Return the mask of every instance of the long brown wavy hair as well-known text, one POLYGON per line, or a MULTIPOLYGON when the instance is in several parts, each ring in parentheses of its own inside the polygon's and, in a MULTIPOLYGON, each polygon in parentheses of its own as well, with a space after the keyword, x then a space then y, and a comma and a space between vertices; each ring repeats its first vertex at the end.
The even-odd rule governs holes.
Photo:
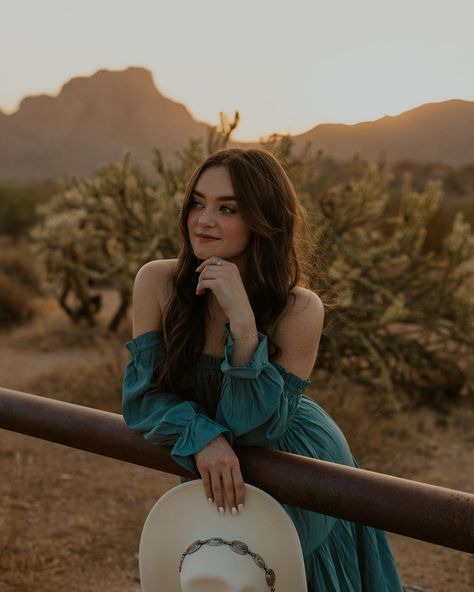
POLYGON ((192 369, 204 347, 206 319, 206 300, 195 294, 199 275, 194 271, 201 261, 194 255, 187 227, 187 220, 191 207, 194 188, 201 174, 210 167, 225 165, 228 170, 241 215, 251 231, 243 280, 256 321, 257 329, 264 332, 266 327, 273 327, 272 335, 267 334, 270 360, 280 355, 281 349, 271 340, 278 320, 287 305, 291 290, 298 285, 309 287, 308 247, 310 242, 306 213, 284 168, 274 156, 262 149, 235 149, 219 150, 208 157, 193 173, 186 189, 179 222, 179 230, 182 242, 173 284, 172 296, 163 314, 163 335, 167 355, 155 372, 156 379, 161 387, 176 394, 184 399, 192 399, 192 369))

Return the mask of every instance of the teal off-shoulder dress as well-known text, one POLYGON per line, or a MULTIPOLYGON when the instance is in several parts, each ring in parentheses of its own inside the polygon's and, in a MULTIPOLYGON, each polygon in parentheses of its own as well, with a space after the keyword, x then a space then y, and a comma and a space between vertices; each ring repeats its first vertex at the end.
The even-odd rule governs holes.
MULTIPOLYGON (((161 331, 155 330, 143 334, 124 344, 133 357, 124 371, 122 413, 127 426, 142 433, 144 438, 153 443, 172 447, 171 454, 175 461, 200 478, 193 455, 222 433, 231 444, 262 446, 350 466, 357 466, 342 432, 324 410, 302 392, 311 380, 304 380, 268 359, 267 336, 259 331, 259 345, 248 365, 233 368, 230 363, 233 346, 229 323, 224 325, 226 342, 224 359, 201 354, 191 377, 195 401, 181 401, 173 393, 161 392, 153 382, 153 370, 166 354, 161 331)), ((302 546, 309 592, 401 592, 402 588, 385 532, 337 518, 282 504, 296 526, 302 546)))

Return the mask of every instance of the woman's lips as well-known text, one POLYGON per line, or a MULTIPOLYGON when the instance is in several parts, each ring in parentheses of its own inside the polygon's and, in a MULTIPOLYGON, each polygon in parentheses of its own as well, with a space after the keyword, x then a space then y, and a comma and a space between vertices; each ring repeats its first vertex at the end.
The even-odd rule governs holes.
POLYGON ((208 237, 198 236, 198 240, 201 242, 206 242, 204 243, 215 241, 220 239, 208 237))

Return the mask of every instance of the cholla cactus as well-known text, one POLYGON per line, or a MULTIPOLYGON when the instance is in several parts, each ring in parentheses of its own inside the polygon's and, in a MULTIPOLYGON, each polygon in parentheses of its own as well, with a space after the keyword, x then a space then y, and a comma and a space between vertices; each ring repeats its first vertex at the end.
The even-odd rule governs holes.
POLYGON ((240 116, 238 111, 235 111, 233 122, 229 122, 227 115, 222 112, 220 114, 220 124, 217 126, 208 126, 208 136, 206 144, 206 151, 204 150, 202 138, 191 138, 187 147, 180 151, 176 151, 174 160, 170 162, 165 163, 161 152, 158 148, 154 150, 154 164, 159 177, 159 185, 164 194, 169 195, 174 195, 178 193, 184 193, 187 184, 193 172, 202 161, 209 155, 220 149, 224 148, 228 145, 231 135, 238 124, 240 116))
POLYGON ((180 195, 165 196, 156 188, 149 186, 144 178, 130 166, 129 156, 125 155, 119 164, 104 168, 90 178, 84 180, 72 179, 67 186, 40 210, 44 221, 32 231, 36 251, 41 257, 59 293, 60 304, 74 322, 84 319, 91 325, 95 324, 95 317, 100 308, 100 296, 93 293, 93 286, 110 285, 119 291, 121 299, 119 307, 110 322, 109 329, 115 330, 126 312, 130 298, 134 274, 143 263, 157 257, 172 257, 177 251, 176 221, 180 195))
POLYGON ((438 210, 443 196, 439 183, 429 181, 422 192, 412 190, 410 177, 406 177, 396 211, 391 190, 392 176, 389 169, 370 164, 364 165, 362 175, 348 183, 336 186, 322 194, 314 191, 319 170, 320 153, 312 160, 305 151, 305 161, 291 155, 291 141, 281 142, 274 138, 268 145, 276 145, 309 211, 316 242, 313 285, 327 304, 325 332, 318 356, 318 367, 326 370, 325 379, 342 385, 346 379, 364 384, 370 390, 385 394, 387 402, 399 407, 406 394, 412 402, 423 396, 438 402, 449 396, 474 394, 474 379, 465 360, 472 359, 474 350, 474 304, 471 287, 474 240, 470 227, 460 213, 438 252, 424 251, 424 243, 430 221, 438 210))
MULTIPOLYGON (((129 155, 125 155, 120 163, 102 169, 92 177, 82 180, 73 178, 53 199, 40 209, 43 221, 33 229, 31 235, 35 243, 34 250, 43 260, 58 294, 59 303, 75 323, 84 320, 93 326, 101 306, 101 296, 93 287, 109 285, 118 290, 121 299, 120 304, 109 324, 109 330, 116 330, 129 305, 134 276, 141 265, 152 259, 175 257, 179 249, 177 226, 179 210, 183 200, 185 188, 191 174, 204 157, 203 143, 201 139, 191 139, 188 147, 177 153, 174 161, 165 164, 159 150, 155 150, 155 164, 159 177, 157 183, 150 185, 139 171, 131 167, 129 155)), ((237 112, 232 123, 221 112, 220 127, 208 127, 207 151, 225 147, 240 118, 237 112)))
MULTIPOLYGON (((393 193, 391 170, 372 164, 357 163, 358 174, 350 181, 321 192, 321 152, 312 157, 309 144, 299 156, 292 156, 292 138, 274 136, 262 144, 284 162, 307 209, 316 244, 313 256, 313 286, 327 305, 325 334, 320 345, 318 367, 325 371, 325 379, 341 384, 348 379, 386 396, 396 405, 401 404, 403 391, 414 401, 423 396, 439 401, 448 396, 474 394, 474 376, 467 361, 474 359, 474 304, 471 294, 472 261, 474 257, 474 239, 469 226, 459 214, 439 250, 435 252, 425 249, 425 241, 430 221, 438 210, 443 196, 439 184, 429 181, 422 191, 413 191, 410 176, 406 178, 399 197, 393 193)), ((149 259, 174 257, 178 251, 176 226, 179 209, 190 174, 206 155, 201 141, 191 140, 188 148, 179 153, 174 163, 165 165, 158 150, 155 154, 159 182, 150 186, 139 172, 130 167, 128 156, 119 164, 104 169, 85 181, 74 180, 43 209, 44 221, 34 231, 37 248, 60 287, 60 303, 73 320, 84 318, 93 325, 100 303, 99 296, 93 294, 93 287, 105 284, 114 286, 121 293, 121 304, 110 324, 115 329, 128 307, 134 275, 139 267, 149 259)), ((222 130, 210 134, 207 150, 224 147, 234 127, 221 118, 222 130)))

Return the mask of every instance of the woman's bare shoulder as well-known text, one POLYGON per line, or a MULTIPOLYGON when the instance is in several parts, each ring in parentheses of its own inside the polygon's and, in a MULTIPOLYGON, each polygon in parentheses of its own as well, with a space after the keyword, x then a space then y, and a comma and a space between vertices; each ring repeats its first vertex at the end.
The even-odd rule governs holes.
POLYGON ((301 377, 308 377, 315 363, 324 321, 324 306, 319 296, 311 290, 303 287, 297 287, 292 290, 293 298, 289 298, 288 303, 281 317, 274 335, 274 341, 282 348, 282 353, 276 360, 285 368, 301 377))
POLYGON ((178 259, 157 259, 148 262, 143 265, 138 271, 137 276, 153 277, 156 280, 157 277, 162 280, 173 274, 177 267, 178 259))
POLYGON ((149 331, 162 328, 162 313, 171 295, 172 283, 176 270, 178 259, 161 259, 148 262, 141 267, 138 272, 135 279, 133 291, 133 336, 135 337, 149 331))
POLYGON ((311 315, 315 308, 323 311, 324 307, 320 298, 315 292, 307 288, 301 286, 297 286, 291 290, 285 307, 277 320, 275 336, 280 331, 282 326, 287 329, 292 325, 292 321, 297 317, 300 318, 305 316, 305 312, 311 315))
POLYGON ((301 286, 297 286, 290 292, 295 296, 289 300, 286 313, 289 314, 299 314, 309 309, 309 314, 311 314, 311 308, 314 307, 321 309, 323 306, 321 299, 315 292, 307 288, 301 286))

